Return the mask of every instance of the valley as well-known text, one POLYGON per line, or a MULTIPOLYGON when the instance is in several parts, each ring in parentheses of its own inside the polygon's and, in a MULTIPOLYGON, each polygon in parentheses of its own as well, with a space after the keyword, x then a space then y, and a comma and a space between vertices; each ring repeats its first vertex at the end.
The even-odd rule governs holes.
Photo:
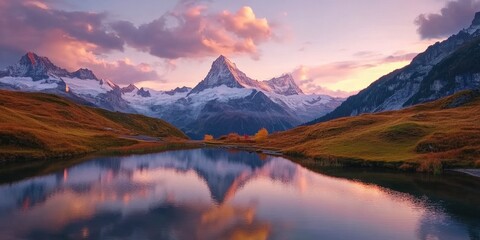
POLYGON ((309 166, 317 166, 322 165, 389 168, 406 171, 440 172, 445 168, 471 168, 480 167, 480 142, 478 137, 480 133, 480 93, 476 91, 464 91, 449 97, 397 111, 392 111, 342 118, 312 125, 298 127, 287 131, 271 134, 263 140, 255 141, 253 137, 251 141, 219 140, 208 141, 214 145, 223 145, 253 150, 267 150, 282 153, 295 159, 300 163, 309 166))
POLYGON ((304 94, 290 74, 264 81, 253 80, 235 66, 236 65, 224 56, 220 56, 214 61, 208 74, 195 88, 179 87, 170 91, 159 91, 152 89, 138 88, 132 84, 123 88, 109 80, 98 79, 93 72, 87 69, 80 69, 74 72, 70 72, 55 65, 46 57, 39 56, 34 53, 29 52, 20 59, 18 63, 9 67, 4 72, 0 71, 0 89, 19 91, 51 93, 71 99, 79 104, 128 113, 135 113, 166 120, 182 130, 193 139, 202 139, 204 134, 212 134, 218 136, 234 131, 243 134, 253 134, 260 128, 265 127, 270 131, 284 131, 305 122, 310 121, 331 111, 345 99, 325 95, 311 94, 304 94))
POLYGON ((0 0, 0 240, 124 239, 153 240, 282 240, 297 239, 480 240, 480 0, 364 1, 197 1, 193 0, 135 1, 0 0))

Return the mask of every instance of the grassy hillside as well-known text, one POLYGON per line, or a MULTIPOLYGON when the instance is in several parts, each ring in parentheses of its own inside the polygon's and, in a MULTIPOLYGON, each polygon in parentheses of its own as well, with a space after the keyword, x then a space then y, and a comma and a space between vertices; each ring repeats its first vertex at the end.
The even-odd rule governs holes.
POLYGON ((170 124, 162 120, 146 117, 141 115, 118 113, 79 105, 58 96, 40 93, 26 93, 6 91, 0 91, 0 161, 9 160, 57 157, 63 157, 113 148, 117 149, 121 147, 130 148, 134 145, 143 142, 135 139, 134 135, 143 135, 162 138, 166 141, 187 139, 185 134, 170 124))
POLYGON ((421 165, 428 162, 427 166, 440 162, 445 166, 480 166, 480 98, 478 92, 466 91, 437 101, 412 107, 404 110, 342 118, 309 126, 302 126, 291 130, 270 135, 267 140, 257 144, 261 147, 279 150, 291 155, 304 156, 316 159, 332 159, 367 160, 373 162, 409 162, 421 165))

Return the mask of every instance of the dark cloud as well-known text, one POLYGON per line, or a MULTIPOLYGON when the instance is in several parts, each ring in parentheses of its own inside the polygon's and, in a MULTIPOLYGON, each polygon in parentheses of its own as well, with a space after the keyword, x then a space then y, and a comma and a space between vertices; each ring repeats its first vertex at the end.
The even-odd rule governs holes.
POLYGON ((106 51, 109 50, 123 50, 123 41, 114 33, 108 30, 104 22, 106 18, 106 13, 72 12, 52 9, 43 1, 25 1, 7 0, 2 3, 0 10, 0 16, 2 24, 0 45, 12 45, 21 48, 27 49, 38 44, 37 42, 45 41, 41 37, 49 34, 54 35, 59 35, 63 38, 90 43, 96 45, 98 50, 106 51))
POLYGON ((16 60, 20 59, 20 56, 23 56, 25 53, 25 51, 20 49, 14 49, 7 47, 0 46, 0 70, 1 70, 13 64, 16 60))
POLYGON ((105 22, 107 17, 106 13, 72 12, 52 9, 51 1, 32 1, 0 0, 0 68, 13 64, 29 50, 50 58, 54 63, 71 71, 86 67, 94 71, 96 75, 102 78, 112 80, 119 84, 126 84, 144 81, 158 81, 162 77, 147 63, 136 64, 127 59, 114 61, 108 61, 101 59, 103 53, 113 50, 123 50, 124 42, 108 26, 105 22))
POLYGON ((73 11, 65 11, 52 8, 50 0, 35 0, 27 1, 5 0, 0 2, 0 47, 25 51, 48 48, 49 42, 54 38, 56 44, 82 43, 86 50, 97 55, 112 50, 123 50, 126 44, 140 51, 147 52, 155 56, 168 59, 213 56, 220 54, 249 54, 254 57, 258 56, 257 46, 262 43, 278 37, 273 34, 271 24, 264 18, 258 18, 250 7, 246 6, 233 13, 228 11, 210 12, 205 5, 205 1, 199 1, 183 0, 173 9, 152 22, 137 26, 127 21, 116 21, 107 24, 107 13, 100 13, 73 11))
POLYGON ((439 38, 449 36, 470 25, 476 12, 480 10, 480 1, 476 0, 459 0, 455 1, 451 1, 447 2, 445 7, 441 9, 440 13, 426 14, 421 14, 416 18, 415 23, 418 27, 417 31, 423 39, 439 38))

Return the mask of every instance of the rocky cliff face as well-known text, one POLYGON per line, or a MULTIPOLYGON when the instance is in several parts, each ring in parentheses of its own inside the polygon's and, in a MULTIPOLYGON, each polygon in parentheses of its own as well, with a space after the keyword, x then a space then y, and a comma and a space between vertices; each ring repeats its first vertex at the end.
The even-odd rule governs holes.
POLYGON ((316 123, 341 117, 358 115, 362 113, 380 112, 390 110, 396 110, 417 104, 435 100, 466 89, 476 89, 480 87, 480 64, 478 60, 480 56, 480 13, 477 13, 470 27, 465 29, 443 41, 431 46, 424 52, 415 57, 409 65, 384 76, 356 95, 350 97, 331 113, 311 122, 316 123))
POLYGON ((0 76, 0 87, 4 89, 23 91, 36 91, 61 95, 81 104, 98 107, 114 111, 119 111, 133 113, 135 112, 122 97, 122 89, 112 82, 98 79, 91 70, 82 68, 74 72, 70 72, 53 64, 48 58, 39 56, 32 52, 28 52, 14 65, 7 68, 0 76))

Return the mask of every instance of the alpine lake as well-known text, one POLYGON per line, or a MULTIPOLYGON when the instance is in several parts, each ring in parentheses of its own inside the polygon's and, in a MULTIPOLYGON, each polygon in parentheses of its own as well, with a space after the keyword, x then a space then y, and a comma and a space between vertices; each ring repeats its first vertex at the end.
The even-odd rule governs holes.
POLYGON ((172 151, 152 154, 108 157, 96 157, 42 175, 32 176, 4 176, 0 185, 0 238, 5 240, 16 239, 254 239, 453 239, 480 239, 480 179, 462 174, 445 174, 437 176, 427 174, 331 167, 321 167, 309 169, 282 157, 216 148, 172 151))

